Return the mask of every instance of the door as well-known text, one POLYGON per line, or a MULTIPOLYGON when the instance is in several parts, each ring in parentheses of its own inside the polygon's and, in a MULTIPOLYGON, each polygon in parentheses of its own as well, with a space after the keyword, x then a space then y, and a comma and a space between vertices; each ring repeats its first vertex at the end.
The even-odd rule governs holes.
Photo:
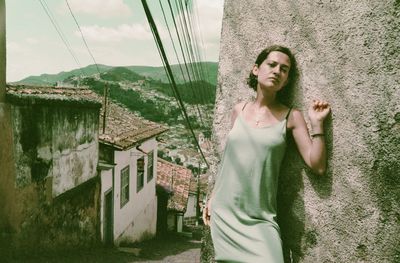
POLYGON ((105 199, 104 197, 105 202, 104 211, 104 241, 106 245, 111 246, 113 245, 113 196, 112 192, 114 191, 110 190, 105 193, 105 199))

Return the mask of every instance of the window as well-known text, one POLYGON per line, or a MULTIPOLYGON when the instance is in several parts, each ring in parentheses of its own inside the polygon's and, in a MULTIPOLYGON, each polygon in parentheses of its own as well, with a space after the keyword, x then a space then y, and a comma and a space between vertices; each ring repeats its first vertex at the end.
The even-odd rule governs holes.
POLYGON ((144 184, 144 157, 140 157, 142 158, 137 159, 137 192, 138 192, 143 188, 144 184))
POLYGON ((152 151, 148 154, 147 159, 148 157, 147 170, 147 182, 151 181, 153 177, 154 169, 153 170, 154 165, 153 156, 154 156, 154 152, 152 151))
POLYGON ((120 204, 121 208, 129 201, 129 165, 127 166, 121 170, 121 192, 120 196, 121 196, 120 200, 120 204))

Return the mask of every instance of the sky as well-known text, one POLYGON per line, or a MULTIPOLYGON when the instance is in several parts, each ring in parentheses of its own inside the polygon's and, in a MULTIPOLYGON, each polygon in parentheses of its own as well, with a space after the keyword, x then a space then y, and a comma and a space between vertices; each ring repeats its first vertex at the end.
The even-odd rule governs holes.
MULTIPOLYGON (((149 66, 161 66, 162 62, 149 26, 140 0, 10 0, 6 0, 6 37, 7 59, 7 82, 17 81, 32 75, 40 75, 44 73, 53 74, 89 65, 94 63, 82 39, 81 34, 70 13, 66 1, 68 2, 81 28, 83 34, 91 52, 97 63, 114 66, 144 65, 149 66), (49 19, 42 4, 49 8, 78 62, 76 62, 49 19)), ((219 47, 223 8, 223 0, 192 0, 192 22, 199 22, 194 26, 198 40, 202 61, 218 61, 219 47)), ((168 32, 158 0, 147 0, 148 4, 155 20, 163 42, 167 51, 169 62, 173 64, 177 63, 168 32)), ((170 27, 173 26, 167 0, 161 0, 170 27)), ((181 14, 175 12, 174 16, 177 22, 181 14)), ((174 44, 178 44, 176 37, 174 44)), ((177 0, 171 0, 172 4, 177 0)), ((175 31, 171 31, 174 37, 175 31)), ((180 61, 184 61, 181 56, 180 61)))

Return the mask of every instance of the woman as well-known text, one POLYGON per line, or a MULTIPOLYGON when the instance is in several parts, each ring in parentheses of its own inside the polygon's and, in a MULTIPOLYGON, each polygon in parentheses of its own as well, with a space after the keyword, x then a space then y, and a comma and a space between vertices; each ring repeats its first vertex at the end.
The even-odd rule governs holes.
POLYGON ((281 46, 270 46, 262 51, 257 58, 249 77, 247 84, 257 92, 255 101, 249 102, 241 102, 234 107, 232 114, 232 128, 228 135, 225 149, 218 176, 210 199, 203 212, 203 219, 206 225, 210 225, 215 251, 215 258, 216 262, 283 263, 283 257, 279 226, 276 221, 276 196, 279 172, 286 148, 286 134, 290 131, 305 162, 315 173, 321 175, 325 173, 326 167, 326 153, 323 128, 323 123, 330 111, 329 103, 315 99, 308 111, 312 132, 310 137, 305 121, 301 112, 283 105, 279 99, 280 95, 294 84, 296 73, 296 61, 289 49, 281 46))

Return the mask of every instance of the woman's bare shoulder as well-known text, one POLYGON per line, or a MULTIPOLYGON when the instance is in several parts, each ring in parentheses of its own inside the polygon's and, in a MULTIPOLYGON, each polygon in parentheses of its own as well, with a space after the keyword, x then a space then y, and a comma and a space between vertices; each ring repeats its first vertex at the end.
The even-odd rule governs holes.
POLYGON ((233 124, 235 120, 242 110, 247 103, 248 102, 242 101, 244 102, 240 102, 235 105, 234 105, 231 115, 231 124, 233 127, 233 124))
POLYGON ((248 102, 247 101, 244 101, 240 102, 235 105, 234 104, 233 111, 237 113, 241 111, 248 102))
POLYGON ((301 125, 305 122, 303 114, 299 109, 295 108, 291 108, 291 110, 288 117, 288 128, 292 129, 299 125, 301 125))

